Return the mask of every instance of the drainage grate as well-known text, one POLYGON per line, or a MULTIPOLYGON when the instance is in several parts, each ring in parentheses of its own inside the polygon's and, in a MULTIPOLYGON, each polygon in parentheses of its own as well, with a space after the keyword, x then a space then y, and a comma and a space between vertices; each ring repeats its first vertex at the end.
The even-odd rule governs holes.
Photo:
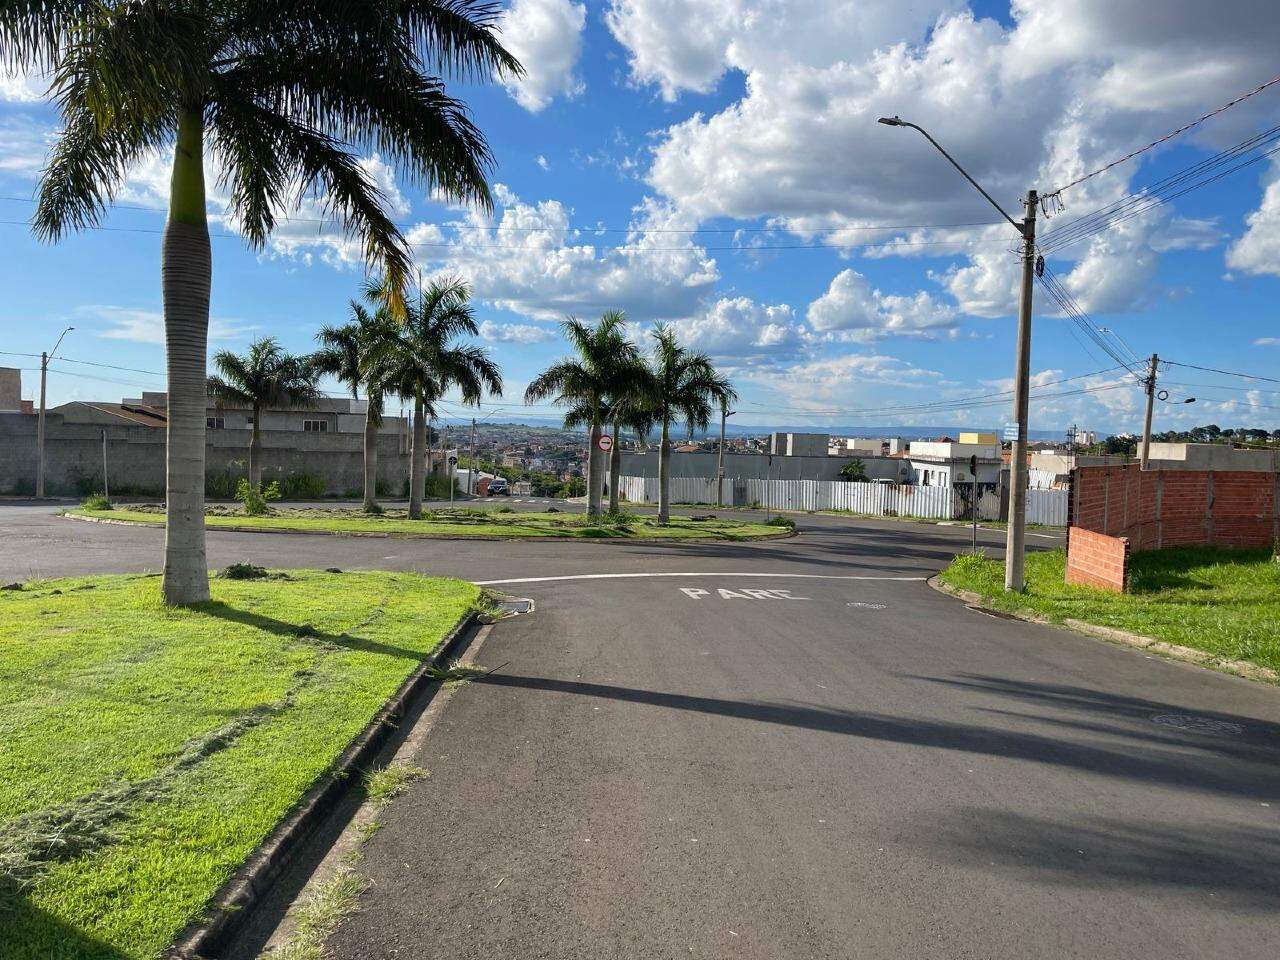
POLYGON ((505 598, 496 602, 495 607, 500 616, 511 616, 528 613, 533 610, 534 606, 532 599, 505 598))
POLYGON ((1152 722, 1160 725, 1188 731, 1219 736, 1241 736, 1245 731, 1245 726, 1233 722, 1198 716, 1181 714, 1161 714, 1150 717, 1152 722))
POLYGON ((881 610, 888 608, 886 604, 874 602, 854 601, 849 601, 846 606, 862 609, 881 610))

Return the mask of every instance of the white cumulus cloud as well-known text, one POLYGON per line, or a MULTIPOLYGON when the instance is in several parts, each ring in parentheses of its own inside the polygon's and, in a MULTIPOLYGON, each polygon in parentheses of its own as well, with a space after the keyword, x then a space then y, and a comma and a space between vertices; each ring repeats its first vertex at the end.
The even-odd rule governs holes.
POLYGON ((519 104, 532 112, 542 110, 557 96, 577 96, 585 87, 575 72, 581 52, 586 6, 566 0, 514 0, 500 23, 503 45, 522 63, 524 74, 507 82, 508 88, 519 104))

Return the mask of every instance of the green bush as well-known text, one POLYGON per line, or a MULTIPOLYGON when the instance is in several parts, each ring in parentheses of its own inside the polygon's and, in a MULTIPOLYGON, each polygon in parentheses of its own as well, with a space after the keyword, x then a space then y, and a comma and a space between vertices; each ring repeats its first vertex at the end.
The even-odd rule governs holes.
POLYGON ((282 499, 289 500, 314 500, 322 498, 326 491, 326 484, 322 477, 312 474, 295 472, 287 474, 277 480, 282 499))
POLYGON ((84 498, 81 504, 82 508, 89 510, 100 511, 112 510, 112 506, 109 500, 105 494, 101 492, 95 492, 84 498))
POLYGON ((9 491, 10 495, 17 496, 34 496, 35 492, 35 485, 34 480, 24 478, 15 481, 9 491))
MULTIPOLYGON (((144 497, 161 497, 165 496, 163 488, 144 485, 113 483, 110 490, 117 496, 144 497)), ((101 474, 80 475, 75 478, 73 485, 75 493, 82 498, 91 496, 104 490, 104 484, 101 474)))
POLYGON ((794 529, 795 523, 792 518, 778 515, 771 518, 765 521, 765 525, 794 529))
POLYGON ((280 499, 280 490, 278 482, 273 481, 264 487, 254 488, 246 478, 241 478, 237 486, 235 499, 243 504, 246 515, 251 516, 260 516, 268 514, 270 510, 268 502, 280 499))
POLYGON ((214 471, 206 474, 205 483, 205 494, 206 498, 225 500, 235 499, 238 483, 242 482, 242 478, 228 469, 220 471, 214 471))
POLYGON ((634 513, 623 510, 616 511, 606 511, 600 516, 599 525, 604 526, 625 527, 640 522, 641 517, 634 513))

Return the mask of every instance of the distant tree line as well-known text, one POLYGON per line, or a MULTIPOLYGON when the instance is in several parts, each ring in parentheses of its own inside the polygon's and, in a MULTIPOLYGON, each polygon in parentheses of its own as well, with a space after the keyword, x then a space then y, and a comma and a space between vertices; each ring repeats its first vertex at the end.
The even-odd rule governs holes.
MULTIPOLYGON (((1214 423, 1181 431, 1166 431, 1152 434, 1152 441, 1166 443, 1217 443, 1259 447, 1280 445, 1280 429, 1270 430, 1263 428, 1222 428, 1214 423)), ((1111 435, 1088 449, 1090 453, 1109 455, 1133 455, 1137 448, 1140 438, 1131 434, 1111 435)))

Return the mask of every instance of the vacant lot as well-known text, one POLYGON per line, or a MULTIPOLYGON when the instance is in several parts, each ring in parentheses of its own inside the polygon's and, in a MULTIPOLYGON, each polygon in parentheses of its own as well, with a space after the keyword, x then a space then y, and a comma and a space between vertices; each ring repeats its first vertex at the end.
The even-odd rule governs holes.
MULTIPOLYGON (((425 511, 422 520, 409 520, 405 510, 388 510, 376 516, 352 509, 276 508, 267 516, 250 517, 237 508, 215 507, 208 510, 205 523, 209 528, 228 527, 286 530, 319 533, 377 533, 397 536, 515 538, 563 537, 601 539, 695 539, 746 540, 783 535, 788 531, 782 527, 722 518, 695 520, 689 517, 672 517, 669 525, 660 526, 652 516, 627 515, 590 524, 582 514, 502 511, 465 508, 425 511)), ((155 523, 164 523, 162 508, 135 507, 105 511, 78 509, 68 513, 96 518, 155 523)))
POLYGON ((348 744, 408 675, 480 597, 472 584, 405 574, 292 572, 254 581, 213 580, 211 603, 178 611, 161 605, 158 578, 126 576, 30 583, 21 591, 0 593, 0 957, 10 960, 156 958, 348 744))
POLYGON ((1270 551, 1240 551, 1206 548, 1189 548, 1137 553, 1131 557, 1131 592, 1123 595, 1064 584, 1065 550, 1028 554, 1026 561, 1027 592, 1022 597, 1003 593, 1003 564, 984 558, 960 557, 941 575, 951 585, 985 595, 993 606, 1007 610, 1028 609, 1058 621, 1071 618, 1142 634, 1228 658, 1243 660, 1280 670, 1280 565, 1272 561, 1270 551))

